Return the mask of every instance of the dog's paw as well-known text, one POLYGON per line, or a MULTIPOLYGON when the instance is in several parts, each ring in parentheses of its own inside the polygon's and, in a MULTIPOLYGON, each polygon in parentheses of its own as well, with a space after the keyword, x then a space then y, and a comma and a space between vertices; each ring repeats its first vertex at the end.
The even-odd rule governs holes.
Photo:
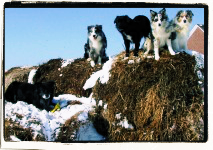
POLYGON ((91 61, 90 63, 93 68, 95 65, 94 61, 91 61))
POLYGON ((128 64, 134 64, 134 60, 130 60, 129 59, 128 64))
POLYGON ((171 55, 175 55, 176 54, 173 50, 171 53, 170 51, 171 55))
POLYGON ((91 58, 88 58, 87 61, 91 61, 91 58))
POLYGON ((159 60, 161 58, 159 56, 155 56, 155 60, 159 60))
POLYGON ((139 57, 137 60, 136 58, 136 63, 139 63, 141 59, 139 57))

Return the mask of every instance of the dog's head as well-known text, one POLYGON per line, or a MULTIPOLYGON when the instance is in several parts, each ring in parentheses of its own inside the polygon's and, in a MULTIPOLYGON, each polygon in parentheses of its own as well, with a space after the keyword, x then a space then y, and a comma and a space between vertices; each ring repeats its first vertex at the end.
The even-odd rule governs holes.
POLYGON ((150 10, 151 22, 155 24, 160 27, 161 26, 165 23, 164 22, 168 21, 168 17, 166 13, 166 9, 164 7, 163 9, 158 12, 158 13, 152 10, 150 10))
POLYGON ((92 25, 90 26, 88 26, 88 36, 94 38, 96 40, 97 39, 99 35, 101 35, 103 31, 102 30, 102 25, 94 25, 96 26, 92 25))
POLYGON ((121 32, 121 31, 126 29, 129 25, 130 22, 131 24, 132 20, 132 19, 126 15, 124 16, 117 16, 114 21, 115 24, 117 29, 121 32))
POLYGON ((192 18, 194 15, 191 10, 187 10, 185 11, 181 10, 177 12, 176 17, 177 21, 179 24, 183 24, 188 25, 186 24, 191 24, 192 20, 192 18))
POLYGON ((40 101, 40 105, 43 106, 41 107, 46 109, 49 110, 49 106, 53 98, 55 87, 55 82, 53 81, 47 81, 49 82, 45 82, 39 83, 41 82, 35 83, 38 94, 40 101))

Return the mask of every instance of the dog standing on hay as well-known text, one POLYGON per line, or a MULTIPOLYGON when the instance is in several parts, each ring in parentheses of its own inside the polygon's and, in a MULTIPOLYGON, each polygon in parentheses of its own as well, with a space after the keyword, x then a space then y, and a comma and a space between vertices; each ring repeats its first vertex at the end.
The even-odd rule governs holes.
POLYGON ((194 15, 191 10, 185 10, 187 11, 181 10, 179 11, 178 11, 173 21, 175 23, 181 27, 182 28, 176 31, 177 36, 175 40, 172 41, 172 45, 174 50, 177 52, 181 51, 182 50, 186 50, 187 48, 187 41, 189 34, 190 29, 189 28, 192 22, 192 18, 194 15))
POLYGON ((150 23, 149 19, 145 16, 141 15, 136 16, 134 19, 132 19, 128 16, 127 15, 123 16, 117 16, 114 21, 114 22, 116 25, 117 30, 122 34, 124 41, 124 42, 126 49, 126 57, 129 57, 129 51, 130 43, 134 43, 135 45, 135 47, 134 56, 138 56, 138 52, 140 44, 142 37, 147 37, 151 30, 150 23))
POLYGON ((107 47, 107 40, 103 31, 102 30, 102 25, 91 25, 93 26, 88 26, 88 35, 87 42, 84 46, 85 51, 84 58, 87 59, 89 58, 89 61, 91 58, 91 66, 94 67, 96 63, 97 64, 103 64, 104 61, 106 57, 106 53, 105 50, 107 47))

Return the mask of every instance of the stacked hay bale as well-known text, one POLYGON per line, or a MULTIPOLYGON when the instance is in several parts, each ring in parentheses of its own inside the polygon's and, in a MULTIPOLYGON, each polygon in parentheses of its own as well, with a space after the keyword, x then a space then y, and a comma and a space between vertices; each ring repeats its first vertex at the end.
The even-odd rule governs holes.
POLYGON ((58 58, 60 59, 52 59, 48 61, 48 62, 41 65, 39 67, 33 79, 34 83, 37 82, 44 82, 50 80, 52 80, 56 82, 56 86, 55 95, 66 94, 73 94, 77 96, 89 96, 91 92, 91 90, 84 91, 83 88, 84 84, 91 74, 96 71, 101 69, 101 65, 96 65, 95 67, 91 67, 90 63, 87 60, 83 59, 75 59, 73 63, 66 65, 68 66, 62 67, 62 65, 63 59, 58 58))
POLYGON ((187 54, 183 53, 173 56, 163 51, 159 61, 155 61, 154 59, 141 59, 141 61, 137 63, 130 63, 129 59, 120 59, 121 54, 116 58, 118 58, 111 70, 111 76, 107 84, 100 84, 98 81, 93 89, 93 96, 97 101, 96 113, 93 118, 96 122, 97 131, 100 131, 106 128, 109 141, 194 141, 203 140, 203 120, 204 116, 203 103, 203 94, 198 84, 198 78, 194 71, 194 67, 196 64, 195 58, 187 54), (104 120, 104 124, 96 120, 104 120))

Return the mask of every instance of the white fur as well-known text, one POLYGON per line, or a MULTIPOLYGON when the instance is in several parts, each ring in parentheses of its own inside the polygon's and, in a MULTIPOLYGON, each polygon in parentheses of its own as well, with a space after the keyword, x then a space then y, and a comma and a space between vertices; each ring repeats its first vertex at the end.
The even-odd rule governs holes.
POLYGON ((89 35, 89 39, 93 42, 90 43, 90 47, 93 47, 98 55, 99 53, 100 55, 100 50, 102 49, 103 45, 102 41, 102 37, 101 36, 97 36, 95 32, 95 30, 96 29, 92 28, 92 32, 90 36, 89 35), (96 39, 93 37, 94 35, 98 37, 96 39))
POLYGON ((43 94, 42 97, 44 99, 49 99, 50 98, 50 94, 46 95, 47 94, 43 94))
POLYGON ((132 37, 133 36, 127 35, 125 32, 123 33, 129 41, 133 42, 132 37))

